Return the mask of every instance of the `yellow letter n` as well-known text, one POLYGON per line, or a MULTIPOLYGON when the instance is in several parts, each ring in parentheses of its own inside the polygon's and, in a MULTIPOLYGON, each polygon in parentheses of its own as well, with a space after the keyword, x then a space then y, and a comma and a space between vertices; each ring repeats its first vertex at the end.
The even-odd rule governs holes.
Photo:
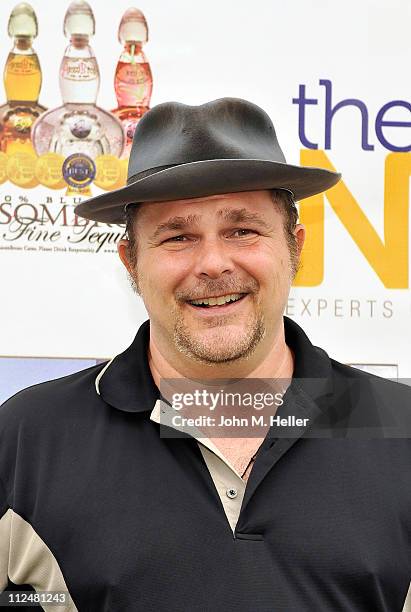
MULTIPOLYGON (((386 156, 385 167, 384 217, 384 239, 382 240, 345 184, 343 180, 325 193, 329 203, 343 225, 385 287, 399 289, 408 288, 409 246, 408 230, 409 226, 409 179, 411 167, 411 153, 391 153, 386 156)), ((307 236, 302 255, 301 267, 294 281, 294 286, 316 286, 322 283, 324 275, 324 193, 301 201, 299 206, 300 220, 307 228, 307 236)), ((323 150, 301 150, 301 165, 306 166, 322 167, 334 171, 334 167, 323 150)))

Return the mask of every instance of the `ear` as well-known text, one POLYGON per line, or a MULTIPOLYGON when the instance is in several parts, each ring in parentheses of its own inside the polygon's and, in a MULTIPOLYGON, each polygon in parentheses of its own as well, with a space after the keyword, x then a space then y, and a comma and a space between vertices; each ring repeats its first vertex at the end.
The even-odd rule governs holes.
POLYGON ((117 248, 118 254, 123 264, 126 268, 129 273, 131 273, 133 268, 130 260, 129 241, 125 239, 120 239, 117 244, 117 248))
POLYGON ((302 224, 297 224, 293 232, 296 238, 298 251, 298 257, 300 257, 303 247, 305 240, 306 233, 305 226, 302 224))

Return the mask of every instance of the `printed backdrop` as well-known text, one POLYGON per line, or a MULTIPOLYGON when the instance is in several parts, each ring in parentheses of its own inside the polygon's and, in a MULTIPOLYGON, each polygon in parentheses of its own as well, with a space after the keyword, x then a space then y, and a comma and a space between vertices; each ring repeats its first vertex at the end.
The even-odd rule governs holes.
MULTIPOLYGON (((309 233, 303 264, 290 297, 287 314, 301 324, 314 343, 324 347, 333 358, 391 377, 411 378, 411 299, 409 269, 409 180, 411 165, 410 47, 409 36, 411 5, 405 0, 362 0, 338 4, 325 0, 290 0, 285 3, 237 0, 210 0, 206 2, 143 0, 137 5, 147 20, 150 40, 142 47, 151 70, 153 86, 149 106, 171 99, 196 105, 225 95, 246 98, 262 106, 272 118, 288 162, 333 168, 341 172, 344 180, 326 194, 300 202, 300 213, 309 233)), ((142 302, 133 294, 114 245, 124 232, 121 226, 94 225, 74 217, 73 207, 87 192, 96 194, 124 182, 126 160, 119 152, 86 148, 84 135, 92 130, 84 116, 69 118, 62 119, 72 148, 57 145, 45 119, 38 129, 38 142, 21 148, 3 138, 0 159, 0 311, 1 331, 0 356, 105 360, 128 347, 139 324, 148 317, 142 302)), ((69 41, 63 34, 63 20, 69 3, 31 0, 38 22, 38 35, 32 42, 40 63, 42 82, 38 103, 50 111, 62 105, 61 87, 66 98, 78 94, 66 88, 86 87, 97 87, 95 65, 87 59, 80 68, 67 60, 62 85, 59 68, 69 41)), ((118 108, 113 80, 123 46, 118 39, 118 25, 131 3, 127 0, 106 3, 90 0, 95 20, 95 35, 89 39, 101 72, 96 114, 118 108)), ((5 84, 18 99, 23 77, 35 90, 39 68, 26 58, 18 67, 25 45, 11 58, 13 39, 7 37, 7 24, 16 2, 5 0, 0 4, 1 66, 6 66, 5 84)), ((119 142, 119 120, 105 115, 102 131, 113 129, 119 142)), ((148 73, 131 76, 142 99, 148 73)), ((14 121, 23 134, 31 129, 24 114, 14 121)), ((0 103, 6 104, 5 88, 0 103)))

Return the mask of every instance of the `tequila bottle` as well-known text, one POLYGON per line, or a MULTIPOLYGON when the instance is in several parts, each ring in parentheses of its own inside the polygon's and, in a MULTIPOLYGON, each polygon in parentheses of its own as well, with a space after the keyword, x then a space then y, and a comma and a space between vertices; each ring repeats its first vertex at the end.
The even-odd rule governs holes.
POLYGON ((136 8, 130 8, 124 13, 119 26, 118 37, 119 41, 123 46, 123 50, 118 62, 115 74, 114 85, 118 107, 112 111, 122 122, 124 129, 126 141, 123 157, 128 157, 130 151, 135 128, 139 120, 149 108, 153 84, 151 69, 143 50, 143 45, 148 41, 148 30, 146 21, 142 12, 136 8))
POLYGON ((26 3, 20 3, 12 10, 8 24, 8 35, 14 39, 14 46, 8 56, 4 71, 4 83, 7 99, 7 104, 0 106, 0 151, 10 154, 20 151, 34 153, 31 141, 31 133, 34 122, 47 109, 38 103, 42 80, 41 68, 37 55, 32 46, 33 39, 38 35, 38 26, 36 16, 32 7, 26 3))
POLYGON ((82 154, 94 159, 100 155, 109 154, 120 157, 124 147, 124 137, 122 125, 116 117, 96 105, 100 81, 99 69, 95 55, 88 42, 95 32, 95 19, 91 8, 85 0, 76 0, 69 5, 64 21, 64 34, 71 41, 66 49, 60 68, 60 88, 63 105, 44 114, 35 124, 33 130, 33 140, 36 151, 39 155, 48 152, 54 152, 67 157, 74 154, 82 154))

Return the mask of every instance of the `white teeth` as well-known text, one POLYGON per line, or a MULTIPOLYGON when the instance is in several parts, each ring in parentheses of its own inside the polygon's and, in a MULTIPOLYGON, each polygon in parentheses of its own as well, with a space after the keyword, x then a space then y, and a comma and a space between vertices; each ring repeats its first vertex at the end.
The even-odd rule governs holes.
POLYGON ((238 293, 236 294, 232 294, 225 296, 208 298, 204 298, 199 300, 190 300, 190 303, 198 305, 202 305, 202 304, 211 306, 216 305, 222 305, 228 302, 237 300, 243 296, 243 294, 238 293))

